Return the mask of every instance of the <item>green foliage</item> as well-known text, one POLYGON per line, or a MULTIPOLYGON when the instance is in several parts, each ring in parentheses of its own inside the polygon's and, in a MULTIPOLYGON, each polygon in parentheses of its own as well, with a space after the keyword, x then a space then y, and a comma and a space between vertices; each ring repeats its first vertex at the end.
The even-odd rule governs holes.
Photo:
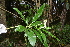
POLYGON ((59 25, 55 26, 57 25, 54 26, 55 31, 55 35, 60 39, 60 43, 66 45, 66 44, 70 44, 70 25, 65 25, 63 30, 61 32, 60 30, 61 26, 59 25))
POLYGON ((25 30, 27 29, 23 26, 21 25, 17 25, 19 26, 14 30, 17 31, 21 32, 25 30))
POLYGON ((31 29, 27 29, 31 32, 27 32, 28 39, 31 45, 34 46, 35 46, 36 40, 36 36, 32 30, 31 29))
POLYGON ((32 22, 34 22, 41 16, 45 6, 45 4, 43 4, 38 10, 34 17, 33 18, 32 22))
POLYGON ((37 26, 41 24, 42 22, 41 21, 37 21, 35 22, 30 24, 30 26, 37 26))
POLYGON ((12 8, 18 12, 18 14, 23 18, 21 19, 25 21, 25 19, 21 12, 16 8, 12 8))
MULTIPOLYGON (((28 20, 31 19, 31 17, 30 18, 28 17, 25 19, 25 23, 28 24, 26 26, 18 25, 17 28, 15 29, 15 32, 19 31, 19 32, 25 32, 25 36, 28 37, 28 39, 30 43, 32 46, 35 46, 35 44, 37 40, 36 40, 38 38, 40 41, 45 47, 48 47, 48 42, 47 42, 47 35, 46 35, 48 33, 48 35, 49 35, 55 38, 59 41, 59 39, 58 38, 56 38, 56 36, 55 36, 53 34, 47 31, 48 29, 50 29, 50 27, 47 27, 45 29, 44 24, 41 21, 37 21, 37 19, 39 19, 39 18, 42 15, 42 13, 45 7, 45 4, 42 5, 38 10, 34 17, 32 18, 32 22, 29 24, 30 21, 28 20)), ((20 13, 20 11, 16 8, 13 9, 16 10, 22 16, 22 13, 20 13)), ((22 19, 23 17, 21 17, 22 19)), ((24 18, 25 18, 25 17, 24 18)))

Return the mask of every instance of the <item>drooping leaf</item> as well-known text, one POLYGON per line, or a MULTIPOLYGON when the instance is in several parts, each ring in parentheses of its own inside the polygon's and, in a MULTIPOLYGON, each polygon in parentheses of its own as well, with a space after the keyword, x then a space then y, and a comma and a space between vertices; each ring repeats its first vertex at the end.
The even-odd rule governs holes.
POLYGON ((38 10, 34 17, 33 16, 32 22, 34 22, 41 16, 45 6, 45 2, 38 10))
POLYGON ((23 26, 21 25, 17 25, 19 26, 15 29, 15 32, 19 31, 20 32, 25 31, 27 29, 23 26))
POLYGON ((36 37, 34 33, 31 29, 27 29, 30 31, 27 33, 28 39, 29 41, 32 46, 35 46, 36 41, 36 37))

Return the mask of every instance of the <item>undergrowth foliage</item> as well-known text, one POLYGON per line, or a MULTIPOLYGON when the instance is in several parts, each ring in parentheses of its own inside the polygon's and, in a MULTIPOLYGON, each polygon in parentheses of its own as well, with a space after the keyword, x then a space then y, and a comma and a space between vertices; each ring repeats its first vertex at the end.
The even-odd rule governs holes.
POLYGON ((37 43, 37 37, 39 39, 42 44, 46 47, 48 47, 47 36, 47 34, 51 36, 56 39, 58 40, 56 41, 61 41, 57 38, 55 37, 57 36, 55 36, 50 32, 47 30, 52 28, 48 27, 46 27, 43 25, 45 24, 41 22, 43 21, 38 21, 38 20, 42 14, 44 10, 45 6, 45 2, 37 11, 37 12, 34 16, 34 17, 26 17, 26 19, 24 15, 22 15, 22 11, 21 13, 17 8, 12 8, 17 11, 20 16, 21 16, 22 20, 24 20, 24 21, 27 25, 26 26, 18 25, 15 30, 15 32, 19 31, 20 32, 25 32, 24 37, 27 37, 29 41, 32 46, 35 46, 36 41, 37 43), (32 21, 29 21, 29 18, 31 18, 32 21), (32 23, 29 23, 30 22, 32 23))

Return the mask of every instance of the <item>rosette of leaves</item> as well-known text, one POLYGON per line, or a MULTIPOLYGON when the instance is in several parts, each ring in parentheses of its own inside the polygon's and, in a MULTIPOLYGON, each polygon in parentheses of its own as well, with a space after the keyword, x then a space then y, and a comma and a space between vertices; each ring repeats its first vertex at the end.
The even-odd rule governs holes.
POLYGON ((28 39, 31 45, 34 46, 35 46, 35 44, 37 40, 36 39, 38 38, 42 44, 46 47, 48 47, 47 38, 46 39, 47 35, 45 34, 47 34, 55 38, 59 41, 58 37, 57 39, 56 37, 57 36, 55 36, 46 30, 50 29, 50 27, 47 27, 45 28, 43 23, 41 21, 37 21, 40 17, 41 16, 43 11, 44 11, 45 6, 45 2, 37 11, 37 12, 34 17, 29 17, 25 18, 20 11, 16 8, 13 9, 16 10, 18 13, 18 15, 19 13, 22 19, 23 20, 24 20, 27 25, 26 26, 18 25, 16 29, 15 28, 15 32, 19 31, 20 32, 25 32, 25 36, 29 38, 28 39), (33 21, 29 21, 29 18, 33 19, 31 20, 33 21), (31 22, 30 24, 28 23, 31 22))

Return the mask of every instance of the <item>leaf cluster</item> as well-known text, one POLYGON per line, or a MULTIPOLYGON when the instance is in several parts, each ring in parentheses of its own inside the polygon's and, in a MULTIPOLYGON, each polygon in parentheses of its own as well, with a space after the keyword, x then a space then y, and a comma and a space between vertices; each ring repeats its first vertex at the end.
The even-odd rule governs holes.
POLYGON ((52 28, 48 27, 44 27, 44 24, 40 21, 38 21, 38 20, 42 14, 44 10, 45 6, 45 2, 37 11, 37 13, 33 16, 35 17, 29 17, 25 18, 25 16, 21 14, 23 13, 21 12, 16 8, 12 8, 17 11, 20 16, 21 16, 22 20, 24 20, 27 25, 26 26, 18 25, 16 29, 15 28, 15 32, 19 31, 20 32, 25 32, 25 37, 28 37, 28 39, 31 45, 34 46, 35 46, 36 41, 37 43, 37 37, 39 39, 42 44, 46 47, 48 47, 47 37, 46 33, 47 34, 51 36, 59 41, 58 37, 57 39, 56 37, 57 36, 55 36, 50 32, 47 30, 52 28), (31 19, 31 21, 28 20, 31 19), (32 23, 29 23, 30 22, 32 23))

